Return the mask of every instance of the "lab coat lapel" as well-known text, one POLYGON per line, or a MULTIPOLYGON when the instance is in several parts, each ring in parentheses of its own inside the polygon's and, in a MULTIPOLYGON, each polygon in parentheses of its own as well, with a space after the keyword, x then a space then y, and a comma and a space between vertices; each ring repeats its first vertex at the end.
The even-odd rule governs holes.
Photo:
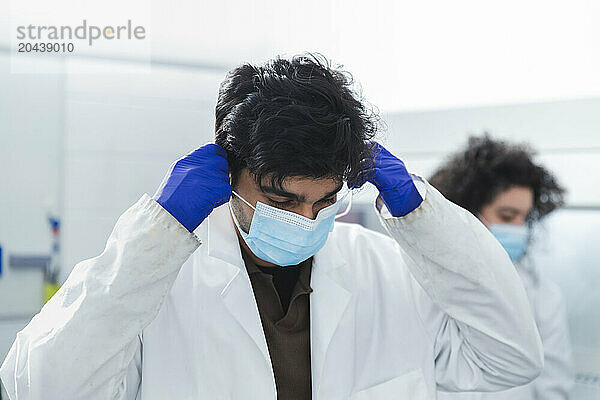
MULTIPOLYGON (((238 241, 227 205, 223 205, 213 211, 208 219, 208 255, 214 259, 209 271, 204 274, 203 279, 211 286, 217 288, 227 308, 260 349, 272 371, 269 353, 252 288, 242 257, 238 241)), ((310 298, 311 372, 312 376, 313 398, 318 398, 327 359, 339 360, 349 354, 330 354, 330 344, 345 311, 352 297, 352 284, 343 280, 349 275, 343 273, 347 264, 335 238, 331 236, 324 247, 314 256, 311 274, 311 287, 313 291, 310 298)), ((340 374, 347 373, 354 367, 349 363, 341 363, 349 371, 340 371, 340 374)), ((351 353, 353 349, 350 344, 342 348, 351 353)))
MULTIPOLYGON (((325 363, 327 359, 336 359, 337 355, 328 355, 332 338, 336 330, 352 296, 348 282, 344 282, 342 278, 346 263, 334 239, 330 237, 326 245, 314 256, 311 277, 311 287, 313 291, 310 300, 311 334, 311 353, 313 398, 317 398, 325 369, 325 363)), ((350 364, 345 366, 351 368, 350 364)))
POLYGON ((210 277, 204 277, 211 281, 211 286, 217 287, 226 307, 247 333, 252 338, 263 354, 269 366, 271 365, 267 346, 256 302, 250 280, 242 258, 239 243, 227 204, 217 207, 210 215, 208 222, 208 255, 217 261, 211 268, 210 277))

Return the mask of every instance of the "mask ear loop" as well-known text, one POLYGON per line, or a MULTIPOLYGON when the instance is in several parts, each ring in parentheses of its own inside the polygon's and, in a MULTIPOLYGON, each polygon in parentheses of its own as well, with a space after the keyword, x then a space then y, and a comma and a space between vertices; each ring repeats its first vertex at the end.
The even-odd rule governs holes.
POLYGON ((256 211, 255 207, 253 206, 247 201, 236 192, 233 190, 232 189, 232 193, 241 200, 255 211, 256 211))
POLYGON ((345 210, 341 213, 337 215, 336 215, 334 219, 336 220, 347 215, 350 211, 352 204, 353 197, 353 193, 350 189, 350 197, 348 205, 345 210))

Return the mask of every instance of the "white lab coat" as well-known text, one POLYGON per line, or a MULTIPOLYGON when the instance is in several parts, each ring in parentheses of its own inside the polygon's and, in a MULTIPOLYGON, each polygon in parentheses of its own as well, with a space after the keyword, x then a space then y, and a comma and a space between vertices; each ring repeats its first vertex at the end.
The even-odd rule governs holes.
MULTIPOLYGON (((101 256, 78 263, 61 289, 18 335, 0 370, 0 375, 12 399, 136 399, 151 400, 178 399, 276 399, 276 389, 269 354, 254 296, 227 205, 217 208, 193 235, 146 194, 120 217, 101 256)), ((543 365, 542 345, 522 283, 506 253, 484 226, 469 213, 446 200, 427 182, 417 182, 425 201, 405 218, 381 217, 395 240, 353 224, 337 223, 325 246, 314 256, 310 302, 311 355, 313 399, 435 399, 437 387, 449 390, 498 390, 527 383, 537 376, 543 365)))
POLYGON ((438 397, 441 400, 567 400, 574 381, 573 377, 572 356, 564 301, 558 286, 543 276, 529 257, 524 257, 516 266, 527 293, 542 340, 544 351, 545 365, 539 377, 529 384, 499 392, 491 393, 440 393, 438 397))

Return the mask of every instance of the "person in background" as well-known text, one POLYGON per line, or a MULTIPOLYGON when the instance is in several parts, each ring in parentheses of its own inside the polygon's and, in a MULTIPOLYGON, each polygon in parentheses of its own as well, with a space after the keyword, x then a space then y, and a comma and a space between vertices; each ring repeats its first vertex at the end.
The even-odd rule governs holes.
POLYGON ((544 277, 543 272, 532 261, 527 252, 531 239, 532 228, 552 211, 563 205, 564 190, 548 170, 533 161, 533 154, 527 146, 494 140, 487 135, 480 137, 470 137, 466 149, 455 154, 433 174, 429 180, 446 198, 476 215, 504 247, 514 264, 525 286, 542 340, 544 349, 545 365, 541 375, 529 384, 497 393, 451 393, 440 392, 439 399, 524 400, 566 400, 573 381, 571 359, 571 351, 564 303, 559 289, 555 284, 544 277))

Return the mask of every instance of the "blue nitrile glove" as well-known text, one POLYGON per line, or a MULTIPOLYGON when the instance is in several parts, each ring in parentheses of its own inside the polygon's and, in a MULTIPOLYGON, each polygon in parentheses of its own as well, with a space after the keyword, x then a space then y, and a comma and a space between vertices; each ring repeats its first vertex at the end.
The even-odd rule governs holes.
POLYGON ((395 217, 400 217, 406 215, 418 207, 423 200, 416 187, 403 162, 392 154, 377 142, 370 142, 373 156, 372 163, 368 163, 369 167, 362 173, 358 183, 353 186, 356 187, 361 186, 366 181, 370 182, 376 186, 384 203, 390 212, 395 217))
POLYGON ((232 189, 230 183, 227 154, 223 148, 218 145, 211 143, 199 148, 178 160, 173 164, 164 179, 154 197, 157 202, 192 233, 210 213, 213 209, 227 202, 230 198, 232 189))

